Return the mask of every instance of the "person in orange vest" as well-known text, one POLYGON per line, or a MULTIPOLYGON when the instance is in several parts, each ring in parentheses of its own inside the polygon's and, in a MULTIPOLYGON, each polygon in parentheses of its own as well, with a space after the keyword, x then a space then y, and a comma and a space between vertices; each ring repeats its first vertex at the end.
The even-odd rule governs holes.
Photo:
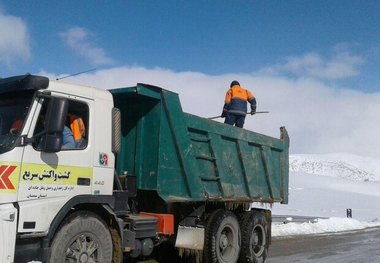
POLYGON ((252 115, 256 113, 256 99, 249 90, 247 90, 241 87, 238 81, 235 80, 230 83, 230 88, 227 92, 225 98, 225 102, 222 113, 221 117, 225 117, 225 123, 230 125, 234 125, 237 127, 243 128, 247 111, 247 102, 250 103, 251 109, 250 114, 252 115))
POLYGON ((76 147, 76 148, 80 148, 84 146, 84 138, 86 129, 83 121, 82 118, 72 113, 68 113, 68 115, 69 125, 72 132, 76 147))

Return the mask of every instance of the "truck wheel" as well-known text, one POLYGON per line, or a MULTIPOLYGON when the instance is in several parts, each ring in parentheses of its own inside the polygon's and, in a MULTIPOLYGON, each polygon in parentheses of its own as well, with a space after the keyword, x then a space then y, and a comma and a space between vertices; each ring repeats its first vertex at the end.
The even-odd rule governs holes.
POLYGON ((255 211, 253 212, 245 212, 240 218, 240 223, 242 235, 242 241, 239 262, 250 263, 263 263, 267 256, 269 243, 268 230, 268 224, 264 215, 261 212, 255 211))
POLYGON ((106 263, 111 263, 113 250, 111 234, 103 221, 94 213, 81 211, 81 212, 74 213, 56 234, 51 245, 51 253, 49 262, 53 263, 72 263, 70 262, 91 263, 99 262, 106 263))
POLYGON ((236 217, 232 212, 221 209, 214 211, 208 219, 205 231, 205 242, 203 254, 203 262, 208 263, 220 263, 235 262, 238 260, 240 248, 240 230, 238 221, 236 217))

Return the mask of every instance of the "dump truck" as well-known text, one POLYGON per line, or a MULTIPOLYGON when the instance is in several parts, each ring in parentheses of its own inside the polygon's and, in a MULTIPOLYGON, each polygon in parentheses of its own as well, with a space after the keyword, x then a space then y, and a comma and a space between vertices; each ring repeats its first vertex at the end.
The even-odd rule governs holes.
POLYGON ((289 138, 285 127, 280 127, 280 138, 271 137, 183 112, 178 95, 162 88, 145 84, 107 90, 65 83, 42 76, 28 74, 0 79, 0 263, 37 261, 58 263, 63 262, 132 262, 144 258, 155 257, 160 263, 195 257, 201 262, 264 262, 271 242, 271 205, 276 202, 286 204, 288 200, 288 160, 289 138), (74 139, 74 147, 66 147, 66 139, 74 139), (262 204, 256 208, 252 208, 252 203, 262 204))

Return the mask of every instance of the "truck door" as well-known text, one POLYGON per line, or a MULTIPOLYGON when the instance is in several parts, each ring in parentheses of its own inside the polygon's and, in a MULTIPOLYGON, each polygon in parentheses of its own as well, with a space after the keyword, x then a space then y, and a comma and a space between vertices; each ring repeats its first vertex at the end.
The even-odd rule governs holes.
POLYGON ((92 144, 92 139, 89 135, 91 130, 93 101, 88 99, 67 97, 69 104, 68 114, 64 131, 62 135, 63 144, 60 151, 53 153, 48 153, 41 150, 40 142, 45 133, 44 132, 45 117, 49 98, 38 98, 38 105, 34 114, 32 124, 27 138, 33 138, 33 143, 28 144, 25 148, 21 168, 18 196, 20 211, 19 228, 19 232, 47 231, 54 217, 67 201, 74 196, 81 195, 91 194, 91 189, 93 173, 92 162, 93 164, 93 155, 91 150, 92 144), (69 143, 66 142, 68 138, 69 143))

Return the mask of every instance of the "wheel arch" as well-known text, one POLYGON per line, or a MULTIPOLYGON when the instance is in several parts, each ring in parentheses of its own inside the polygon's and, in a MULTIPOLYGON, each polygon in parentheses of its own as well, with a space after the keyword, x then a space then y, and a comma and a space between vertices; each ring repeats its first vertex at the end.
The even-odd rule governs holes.
POLYGON ((102 196, 84 195, 80 195, 74 197, 67 202, 60 210, 54 218, 51 224, 47 237, 48 244, 50 244, 56 233, 59 228, 72 213, 79 211, 90 211, 98 215, 106 223, 108 227, 117 229, 120 235, 120 229, 117 222, 117 216, 113 212, 112 207, 114 207, 114 196, 102 196))
POLYGON ((61 228, 56 231, 49 248, 50 253, 47 257, 47 262, 53 262, 62 263, 70 261, 71 262, 113 262, 114 248, 112 236, 110 229, 101 217, 97 214, 88 210, 76 210, 75 212, 70 214, 65 220, 61 228))

